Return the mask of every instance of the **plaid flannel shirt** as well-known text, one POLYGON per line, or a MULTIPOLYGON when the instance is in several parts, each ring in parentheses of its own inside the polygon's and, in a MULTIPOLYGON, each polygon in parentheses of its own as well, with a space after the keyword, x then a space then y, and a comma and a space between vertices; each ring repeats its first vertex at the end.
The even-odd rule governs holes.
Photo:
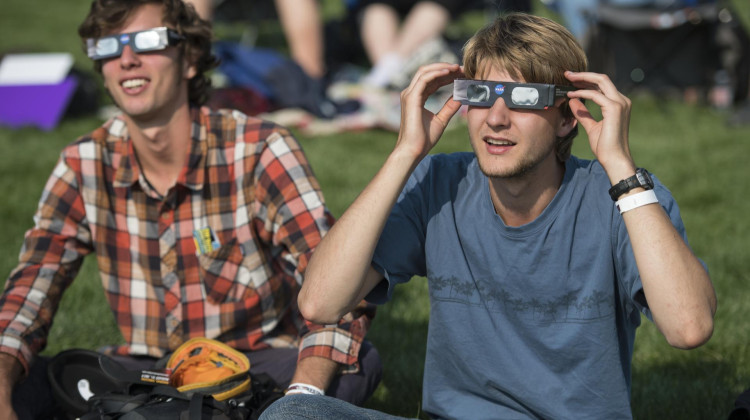
POLYGON ((104 289, 126 344, 109 348, 111 353, 161 357, 191 337, 215 338, 243 352, 272 347, 299 347, 301 358, 314 355, 331 359, 355 370, 360 345, 374 313, 372 307, 364 306, 355 314, 349 314, 336 325, 322 326, 303 321, 295 301, 310 254, 334 221, 324 204, 320 188, 297 141, 285 128, 235 112, 192 108, 191 154, 174 187, 163 197, 153 190, 141 173, 124 121, 116 116, 93 133, 66 147, 44 190, 32 229, 27 232, 17 268, 11 274, 0 302, 0 351, 12 354, 27 368, 33 356, 44 348, 51 322, 64 290, 72 282, 86 254, 95 252, 104 289))

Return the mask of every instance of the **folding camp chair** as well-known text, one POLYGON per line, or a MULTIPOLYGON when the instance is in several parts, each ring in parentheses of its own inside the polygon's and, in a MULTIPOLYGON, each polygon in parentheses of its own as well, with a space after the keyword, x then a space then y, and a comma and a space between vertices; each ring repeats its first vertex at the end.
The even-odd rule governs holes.
POLYGON ((708 88, 713 84, 714 76, 721 67, 718 47, 715 41, 715 32, 721 8, 717 3, 712 2, 688 7, 652 8, 617 7, 605 4, 600 6, 587 50, 591 70, 608 74, 619 89, 626 93, 637 88, 643 88, 658 94, 673 90, 683 90, 687 88, 708 88))

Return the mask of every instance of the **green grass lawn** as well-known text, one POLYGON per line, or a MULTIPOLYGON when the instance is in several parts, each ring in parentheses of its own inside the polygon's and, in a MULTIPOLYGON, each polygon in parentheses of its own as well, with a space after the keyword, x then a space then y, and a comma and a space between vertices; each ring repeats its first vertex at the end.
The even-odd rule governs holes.
MULTIPOLYGON (((670 188, 679 203, 693 250, 709 267, 719 298, 714 336, 709 343, 694 351, 673 350, 649 321, 639 329, 634 356, 632 402, 636 419, 725 419, 737 394, 750 385, 750 287, 750 260, 747 248, 750 236, 750 199, 746 198, 750 187, 750 128, 730 129, 723 123, 726 115, 702 106, 635 95, 630 133, 631 148, 637 163, 653 172, 670 188)), ((8 273, 15 266, 24 231, 30 227, 37 200, 62 146, 101 123, 95 118, 67 119, 51 133, 34 129, 0 129, 0 189, 4 193, 0 206, 0 221, 5 240, 0 243, 0 273, 8 273)), ((398 289, 393 301, 380 308, 368 338, 376 344, 384 361, 384 379, 368 406, 404 416, 421 416, 421 380, 429 306, 425 279, 416 279, 398 289)), ((395 134, 378 131, 311 138, 300 136, 333 214, 339 217, 378 169, 395 142, 395 134)), ((74 30, 87 9, 88 0, 69 0, 62 2, 31 0, 6 0, 0 20, 0 53, 12 50, 73 51, 81 68, 90 69, 81 52, 74 30)), ((47 355, 72 347, 95 348, 102 344, 122 341, 104 299, 93 258, 88 260, 64 299, 51 332, 47 355)), ((469 149, 465 125, 459 124, 447 132, 436 148, 437 153, 469 149)), ((575 141, 574 154, 587 158, 592 156, 584 133, 575 141)), ((746 22, 750 20, 750 6, 746 0, 735 2, 746 22)))

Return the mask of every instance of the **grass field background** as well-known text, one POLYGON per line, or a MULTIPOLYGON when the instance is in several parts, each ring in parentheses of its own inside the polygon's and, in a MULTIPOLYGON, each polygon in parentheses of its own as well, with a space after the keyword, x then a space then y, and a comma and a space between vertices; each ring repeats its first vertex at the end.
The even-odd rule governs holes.
MULTIPOLYGON (((691 245, 696 254, 708 264, 720 301, 712 341, 697 350, 683 351, 671 348, 649 321, 639 329, 634 356, 632 402, 636 419, 723 419, 729 414, 736 396, 750 385, 750 260, 749 256, 750 172, 750 128, 728 128, 724 122, 727 115, 702 105, 692 105, 669 99, 637 95, 633 99, 630 139, 635 162, 656 174, 671 190, 680 205, 691 245)), ((0 225, 4 240, 0 241, 0 284, 15 265, 24 233, 30 226, 39 195, 62 147, 101 122, 95 117, 64 120, 54 131, 44 132, 30 128, 15 130, 0 127, 0 225)), ((425 417, 421 410, 421 380, 429 305, 425 280, 417 279, 398 289, 394 301, 380 308, 368 338, 379 348, 384 364, 384 379, 368 406, 404 416, 425 417)), ((396 140, 394 133, 371 131, 312 138, 299 136, 320 181, 328 204, 334 214, 339 217, 379 168, 396 140)), ((91 69, 79 46, 76 28, 88 9, 88 0, 5 0, 0 17, 0 53, 19 51, 65 51, 74 53, 77 67, 91 69)), ((53 327, 46 355, 71 347, 93 348, 122 340, 104 299, 93 259, 88 259, 73 286, 67 292, 53 327)), ((458 124, 446 133, 435 152, 470 150, 464 125, 458 124)), ((575 140, 574 155, 591 158, 585 133, 575 140)), ((737 0, 734 5, 746 23, 750 22, 750 2, 737 0)), ((324 2, 330 11, 339 10, 332 0, 324 2)))

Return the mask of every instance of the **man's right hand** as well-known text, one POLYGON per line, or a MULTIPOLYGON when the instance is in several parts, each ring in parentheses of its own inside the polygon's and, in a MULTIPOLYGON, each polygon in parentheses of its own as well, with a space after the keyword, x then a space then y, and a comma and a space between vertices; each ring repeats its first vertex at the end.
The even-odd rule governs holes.
POLYGON ((11 420, 18 420, 12 406, 12 393, 14 385, 17 383, 23 373, 23 368, 19 361, 14 357, 8 354, 0 353, 0 413, 6 413, 4 418, 11 420))
POLYGON ((446 102, 438 113, 434 114, 424 108, 427 98, 441 88, 464 74, 458 64, 437 63, 424 66, 418 70, 411 83, 401 94, 401 125, 397 143, 393 151, 373 179, 332 227, 317 246, 305 271, 304 279, 298 299, 299 308, 305 318, 319 324, 335 323, 355 306, 382 280, 382 276, 371 266, 374 251, 392 208, 412 171, 421 160, 439 140, 452 116, 457 112, 461 104, 451 98, 446 102))
POLYGON ((415 157, 417 162, 426 156, 442 135, 450 120, 460 108, 461 104, 452 98, 448 99, 436 115, 424 108, 427 99, 440 88, 451 83, 456 79, 463 76, 463 72, 459 64, 439 63, 421 66, 409 85, 401 94, 401 122, 398 140, 393 152, 403 151, 411 156, 415 157))

